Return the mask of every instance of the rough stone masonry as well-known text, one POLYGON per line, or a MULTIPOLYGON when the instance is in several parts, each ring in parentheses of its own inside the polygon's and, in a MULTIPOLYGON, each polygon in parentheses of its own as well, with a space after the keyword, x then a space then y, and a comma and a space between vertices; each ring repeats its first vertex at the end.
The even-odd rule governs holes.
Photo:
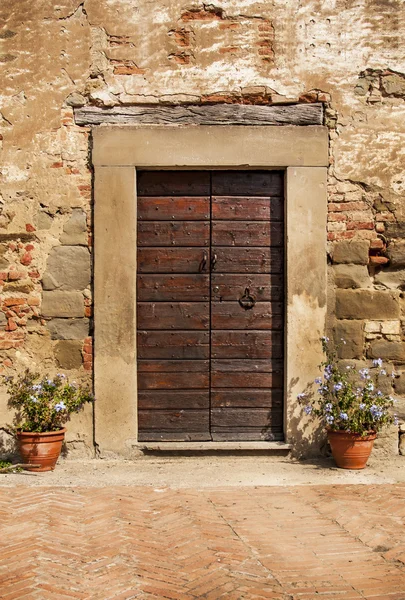
MULTIPOLYGON (((63 370, 78 380, 92 380, 92 169, 90 159, 90 129, 75 123, 73 109, 86 106, 112 107, 116 106, 231 103, 254 104, 323 103, 330 140, 328 245, 329 249, 329 326, 332 334, 349 340, 340 358, 358 365, 369 364, 371 358, 380 357, 392 364, 396 374, 390 391, 398 398, 398 417, 405 422, 405 201, 405 61, 402 49, 405 32, 405 13, 402 0, 366 0, 349 3, 342 0, 275 0, 263 3, 252 0, 218 0, 215 4, 180 0, 61 0, 57 2, 3 0, 0 7, 0 282, 2 286, 0 312, 0 374, 16 373, 28 366, 52 373, 63 370)), ((71 453, 93 454, 92 415, 89 409, 70 425, 68 443, 71 453)), ((398 431, 394 428, 381 443, 388 452, 398 453, 398 431)), ((0 399, 0 427, 9 420, 4 393, 0 399)), ((7 450, 8 436, 3 432, 0 450, 7 450)), ((405 438, 400 439, 400 449, 405 455, 405 438)))

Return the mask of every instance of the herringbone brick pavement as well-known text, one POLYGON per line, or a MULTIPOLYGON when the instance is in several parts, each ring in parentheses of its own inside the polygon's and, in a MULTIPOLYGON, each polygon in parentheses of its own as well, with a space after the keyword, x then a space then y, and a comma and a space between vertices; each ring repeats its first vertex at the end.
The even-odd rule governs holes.
POLYGON ((39 488, 17 487, 0 489, 0 598, 7 600, 65 600, 184 599, 231 600, 248 599, 311 600, 317 598, 334 599, 405 600, 405 484, 375 485, 236 488, 190 490, 146 487, 74 488, 39 488))

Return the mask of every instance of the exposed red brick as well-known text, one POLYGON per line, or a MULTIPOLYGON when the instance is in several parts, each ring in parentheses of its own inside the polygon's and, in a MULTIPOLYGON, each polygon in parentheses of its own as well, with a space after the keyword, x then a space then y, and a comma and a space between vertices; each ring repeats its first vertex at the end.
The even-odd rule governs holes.
POLYGON ((0 280, 3 281, 7 281, 8 275, 8 273, 4 272, 0 272, 0 280))
POLYGON ((28 272, 28 276, 33 279, 39 279, 41 277, 39 272, 36 270, 32 271, 30 271, 28 272))
POLYGON ((91 317, 92 315, 92 308, 88 306, 86 306, 84 310, 84 313, 86 317, 91 317))
POLYGON ((30 244, 28 244, 25 246, 25 250, 29 252, 30 251, 34 250, 34 245, 30 244))
POLYGON ((119 75, 142 75, 146 73, 146 69, 144 69, 140 68, 135 65, 130 66, 128 65, 120 65, 122 66, 118 66, 114 67, 114 74, 119 75))
POLYGON ((13 363, 11 359, 7 358, 5 360, 4 358, 3 365, 7 367, 12 367, 13 365, 13 363))
POLYGON ((352 221, 347 224, 347 229, 350 230, 354 229, 373 230, 374 228, 374 223, 372 222, 362 222, 352 221))
POLYGON ((390 260, 386 257, 382 256, 370 256, 369 259, 370 264, 379 265, 384 265, 388 263, 389 261, 390 260))
POLYGON ((173 54, 169 57, 172 59, 178 64, 190 64, 191 60, 191 59, 190 55, 182 53, 176 53, 178 54, 173 54))
POLYGON ((205 7, 202 9, 194 9, 185 11, 181 16, 181 21, 191 21, 198 20, 202 21, 223 20, 223 9, 219 8, 210 5, 205 7))
POLYGON ((370 250, 374 250, 375 249, 379 250, 380 249, 384 249, 386 245, 385 244, 380 238, 376 238, 376 239, 371 241, 370 246, 370 250))
POLYGON ((50 168, 59 168, 63 167, 63 162, 56 162, 52 164, 50 168))
POLYGON ((233 54, 237 53, 240 49, 240 48, 233 46, 229 47, 224 47, 220 48, 219 53, 222 54, 233 54))
POLYGON ((20 263, 26 266, 27 266, 32 262, 33 258, 30 252, 25 252, 21 259, 20 258, 20 263))
POLYGON ((237 22, 224 22, 219 25, 219 29, 225 30, 228 29, 234 30, 239 28, 241 25, 241 23, 237 22))
POLYGON ((18 327, 18 326, 13 319, 9 318, 8 321, 6 329, 8 331, 13 331, 17 329, 18 327))
POLYGON ((16 298, 7 298, 3 299, 3 305, 7 307, 22 305, 26 304, 28 299, 19 297, 14 297, 16 298))
POLYGON ((356 202, 348 202, 336 203, 330 202, 328 205, 328 212, 357 211, 366 211, 369 207, 367 203, 362 201, 358 201, 356 202))
POLYGON ((36 229, 33 225, 28 223, 28 224, 25 225, 27 233, 28 232, 32 232, 36 231, 36 229))
POLYGON ((318 94, 317 92, 312 90, 313 91, 306 92, 299 96, 299 101, 301 102, 310 103, 317 102, 318 100, 318 94))
POLYGON ((347 221, 348 218, 347 215, 340 213, 329 213, 328 216, 328 221, 333 222, 347 221))

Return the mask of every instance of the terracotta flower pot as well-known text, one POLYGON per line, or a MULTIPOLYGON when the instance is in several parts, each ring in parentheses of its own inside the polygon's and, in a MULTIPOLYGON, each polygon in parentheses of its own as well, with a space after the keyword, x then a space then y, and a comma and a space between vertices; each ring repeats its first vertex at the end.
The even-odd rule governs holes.
POLYGON ((49 471, 53 470, 59 457, 64 439, 66 430, 67 429, 63 428, 57 431, 45 432, 44 433, 17 431, 17 438, 20 452, 23 462, 27 464, 39 465, 41 466, 32 468, 26 467, 26 470, 38 472, 49 471))
POLYGON ((327 432, 328 436, 328 440, 331 447, 333 457, 338 467, 346 469, 364 469, 371 453, 376 436, 376 432, 369 432, 365 437, 358 434, 345 431, 330 431, 327 432))

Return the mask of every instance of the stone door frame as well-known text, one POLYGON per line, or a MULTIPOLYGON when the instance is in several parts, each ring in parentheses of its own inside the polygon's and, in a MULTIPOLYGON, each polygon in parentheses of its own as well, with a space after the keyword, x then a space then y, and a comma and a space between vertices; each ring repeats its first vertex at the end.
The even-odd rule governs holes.
POLYGON ((326 242, 328 138, 327 128, 322 126, 155 126, 103 126, 93 129, 93 163, 95 171, 94 201, 94 332, 95 442, 101 453, 132 456, 137 447, 136 287, 136 232, 137 228, 136 169, 245 169, 285 169, 286 310, 285 315, 285 377, 284 426, 285 440, 299 455, 314 446, 316 431, 304 418, 295 398, 313 379, 322 356, 319 338, 324 334, 326 314, 326 242))

